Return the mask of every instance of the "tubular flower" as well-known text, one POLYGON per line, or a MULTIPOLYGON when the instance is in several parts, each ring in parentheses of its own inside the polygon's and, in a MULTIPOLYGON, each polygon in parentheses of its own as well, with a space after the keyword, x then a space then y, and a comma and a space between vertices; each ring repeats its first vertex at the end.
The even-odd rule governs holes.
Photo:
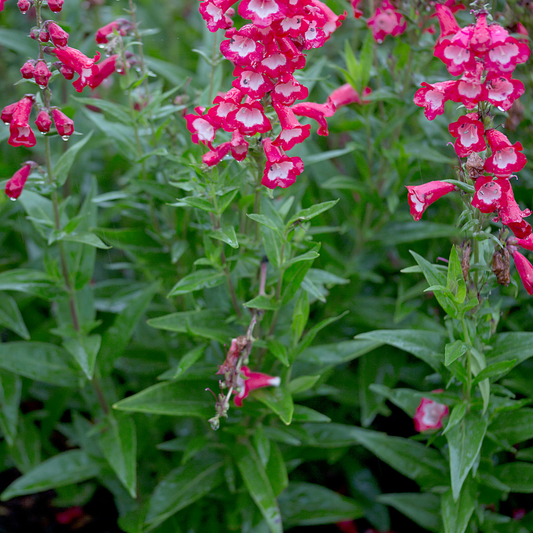
POLYGON ((105 25, 96 31, 95 38, 96 43, 100 44, 104 44, 108 43, 108 37, 113 34, 116 29, 119 35, 124 36, 128 34, 128 33, 133 27, 133 26, 130 20, 120 18, 105 25))
POLYGON ((203 115, 205 108, 201 107, 196 107, 194 111, 198 114, 189 114, 184 117, 187 123, 187 127, 192 134, 192 141, 196 144, 200 143, 209 145, 215 139, 215 128, 209 116, 203 115))
POLYGON ((522 153, 523 147, 519 141, 513 145, 505 135, 497 130, 491 129, 486 132, 487 140, 492 151, 493 155, 486 160, 485 165, 485 171, 492 173, 499 177, 507 177, 514 173, 518 172, 523 169, 527 161, 526 157, 522 153))
POLYGON ((226 121, 229 128, 239 131, 243 135, 254 135, 257 133, 264 133, 270 130, 272 126, 269 120, 264 113, 264 109, 260 102, 256 101, 249 101, 240 104, 232 111, 228 115, 226 121))
POLYGON ((207 0, 201 2, 199 9, 200 13, 207 24, 209 31, 214 32, 220 29, 230 29, 233 23, 230 17, 234 14, 234 10, 230 7, 238 0, 207 0))
POLYGON ((508 179, 499 178, 495 180, 489 176, 483 176, 476 179, 475 186, 476 191, 471 204, 483 213, 491 213, 504 207, 506 204, 507 193, 511 186, 508 179))
POLYGON ((405 186, 408 190, 408 200, 410 207, 410 212, 414 219, 416 221, 420 220, 427 207, 443 196, 455 190, 455 186, 452 184, 440 181, 433 181, 417 186, 405 186))
POLYGON ((522 82, 518 80, 492 74, 488 74, 486 82, 488 91, 487 100, 492 104, 500 108, 505 111, 509 110, 514 102, 524 94, 524 86, 522 82))
POLYGON ((274 108, 279 118, 282 129, 280 134, 273 143, 275 145, 280 147, 284 150, 287 151, 291 149, 296 145, 304 141, 310 134, 310 125, 301 125, 290 107, 283 106, 274 104, 274 108))
POLYGON ((475 72, 468 72, 464 74, 462 78, 456 81, 449 89, 449 96, 452 101, 462 103, 468 109, 472 109, 481 101, 487 100, 488 94, 487 88, 485 86, 481 81, 481 76, 483 69, 482 65, 478 62, 475 72))
POLYGON ((308 89, 303 85, 296 81, 292 75, 291 75, 288 80, 283 80, 277 83, 272 90, 271 97, 273 102, 287 106, 293 105, 296 100, 305 100, 308 96, 308 89))
POLYGON ((512 253, 518 273, 525 288, 529 295, 533 295, 533 265, 519 252, 516 250, 512 253))
POLYGON ((35 60, 29 60, 24 63, 24 64, 20 69, 22 77, 25 79, 31 79, 34 77, 35 65, 35 60))
POLYGON ((278 147, 273 145, 271 139, 267 138, 263 140, 263 146, 267 160, 263 176, 261 183, 268 188, 273 189, 277 187, 286 188, 293 184, 298 176, 303 172, 303 161, 298 157, 287 157, 278 147))
POLYGON ((21 194, 24 188, 24 187, 32 168, 36 164, 32 162, 27 162, 22 168, 15 172, 15 174, 10 178, 6 184, 5 191, 6 195, 13 199, 17 199, 21 194))
POLYGON ((436 4, 435 8, 436 12, 434 16, 438 18, 441 33, 437 41, 437 45, 446 37, 452 36, 459 32, 460 28, 451 9, 447 6, 443 4, 436 4))
POLYGON ((99 53, 92 59, 84 55, 81 51, 67 46, 64 48, 56 48, 51 51, 61 62, 75 71, 80 76, 73 84, 73 85, 77 92, 82 92, 83 88, 91 83, 92 79, 98 72, 98 66, 94 64, 100 57, 99 53))
MULTIPOLYGON (((119 56, 116 54, 105 58, 101 63, 97 64, 98 71, 92 78, 89 85, 93 90, 102 84, 103 81, 116 71, 116 63, 119 56)), ((124 74, 123 70, 121 73, 124 74)))
POLYGON ((417 106, 425 108, 424 113, 428 120, 434 120, 438 115, 442 115, 444 112, 444 105, 450 98, 449 93, 451 88, 455 83, 455 81, 445 81, 433 84, 429 84, 425 82, 422 83, 422 88, 415 93, 414 102, 417 106))
POLYGON ((244 94, 254 99, 260 99, 273 89, 274 85, 268 76, 262 73, 240 67, 236 67, 233 73, 236 78, 232 83, 233 87, 237 88, 244 94))
POLYGON ((52 12, 56 13, 61 11, 63 6, 64 0, 48 0, 47 3, 49 8, 52 12))
POLYGON ((479 152, 483 151, 487 148, 484 137, 484 128, 483 123, 478 120, 479 116, 477 113, 470 113, 460 117, 458 121, 450 124, 449 129, 450 134, 457 138, 454 147, 456 152, 459 157, 465 157, 474 152, 479 152))
POLYGON ((59 25, 54 22, 50 22, 47 27, 50 39, 55 46, 62 48, 67 46, 69 35, 66 31, 62 29, 59 25))
POLYGON ((51 111, 54 124, 58 133, 64 140, 66 140, 71 136, 74 131, 74 121, 57 108, 52 108, 51 111))
POLYGON ((532 234, 532 229, 529 223, 522 219, 531 215, 531 211, 528 209, 522 211, 515 199, 512 188, 510 186, 506 189, 502 190, 503 194, 502 204, 501 208, 497 211, 498 216, 493 221, 499 221, 510 229, 517 238, 524 239, 528 238, 532 234))
MULTIPOLYGON (((415 430, 421 432, 433 429, 438 429, 443 426, 442 421, 444 417, 448 415, 449 411, 448 406, 423 397, 415 413, 414 420, 415 430)), ((431 391, 434 392, 442 392, 442 390, 431 391)))
POLYGON ((13 114, 19 102, 15 102, 4 107, 1 113, 1 120, 5 123, 3 124, 9 125, 13 117, 13 114))
POLYGON ((368 26, 372 29, 373 37, 377 43, 382 43, 386 36, 389 35, 395 37, 402 34, 407 29, 407 23, 405 19, 388 0, 383 0, 381 4, 371 18, 367 22, 368 26))
POLYGON ((10 123, 10 136, 8 142, 10 145, 15 147, 22 146, 31 147, 35 145, 36 143, 35 135, 29 125, 29 118, 34 100, 34 95, 27 95, 19 101, 13 111, 10 123))
POLYGON ((361 18, 363 15, 363 11, 359 9, 358 10, 358 5, 363 1, 361 0, 350 0, 350 1, 353 11, 354 18, 357 19, 361 18))
POLYGON ((333 116, 336 110, 335 105, 330 99, 324 104, 320 104, 312 102, 303 102, 295 105, 291 108, 295 115, 302 116, 314 119, 320 125, 317 131, 318 135, 325 136, 329 134, 326 118, 333 116))
POLYGON ((330 94, 328 99, 334 104, 336 109, 343 106, 355 103, 362 105, 369 102, 364 100, 364 97, 372 93, 372 90, 367 86, 363 91, 363 101, 355 88, 351 84, 347 83, 336 89, 330 94))
POLYGON ((243 366, 237 379, 240 390, 234 397, 234 402, 237 407, 242 407, 244 399, 248 397, 249 393, 257 389, 271 386, 278 387, 281 383, 281 379, 278 377, 274 377, 258 372, 252 372, 248 367, 243 366))

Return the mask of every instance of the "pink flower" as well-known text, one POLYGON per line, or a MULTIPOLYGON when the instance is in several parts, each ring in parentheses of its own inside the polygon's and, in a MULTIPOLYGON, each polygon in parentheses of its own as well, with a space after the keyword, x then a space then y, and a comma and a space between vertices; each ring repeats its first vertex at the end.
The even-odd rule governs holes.
POLYGON ((321 104, 312 102, 302 102, 291 107, 291 108, 295 115, 311 118, 318 122, 319 127, 317 131, 318 135, 325 136, 329 134, 326 118, 333 116, 336 110, 334 103, 329 99, 325 104, 321 104))
POLYGON ((457 82, 453 81, 446 81, 433 84, 429 84, 425 82, 422 83, 422 88, 417 90, 414 97, 414 102, 417 106, 425 108, 424 114, 428 120, 434 120, 438 115, 442 115, 444 112, 444 104, 450 99, 449 94, 450 88, 457 82))
POLYGON ((18 0, 17 5, 22 14, 24 14, 30 9, 31 5, 29 0, 18 0))
POLYGON ((488 27, 491 29, 491 45, 484 58, 486 70, 492 73, 501 75, 502 74, 510 73, 516 68, 517 64, 523 63, 527 61, 530 54, 530 50, 528 44, 522 40, 518 40, 510 36, 501 26, 495 24, 488 27))
POLYGON ((226 122, 227 126, 233 130, 237 130, 243 135, 254 135, 257 133, 264 133, 272 129, 270 121, 264 113, 264 109, 260 102, 256 101, 252 101, 247 99, 247 101, 241 104, 227 115, 226 122))
POLYGON ((273 102, 287 106, 293 105, 296 100, 303 100, 308 97, 308 89, 297 81, 291 74, 287 79, 279 81, 274 87, 271 96, 273 102))
POLYGON ((54 124, 58 133, 63 139, 70 137, 74 131, 74 121, 57 108, 52 108, 51 111, 54 124))
POLYGON ((186 121, 188 130, 192 133, 191 139, 196 144, 200 143, 209 145, 215 138, 216 129, 209 116, 203 114, 206 108, 200 107, 196 107, 194 111, 198 114, 189 114, 184 117, 186 121))
MULTIPOLYGON (((442 421, 444 417, 448 415, 449 411, 448 406, 423 397, 415 413, 414 419, 415 431, 422 432, 431 429, 438 429, 443 426, 442 421)), ((440 389, 431 392, 442 392, 442 390, 440 389)))
POLYGON ((7 125, 9 125, 13 117, 13 114, 19 102, 15 102, 4 107, 1 113, 1 120, 7 125))
POLYGON ((79 76, 79 77, 73 84, 77 92, 81 92, 85 86, 90 84, 92 77, 98 73, 98 66, 94 64, 100 57, 99 53, 92 59, 84 55, 81 51, 67 46, 64 48, 54 48, 51 53, 57 56, 61 62, 74 70, 79 76))
POLYGON ((240 161, 244 160, 246 157, 248 152, 249 144, 245 139, 238 131, 234 131, 232 135, 232 139, 230 142, 230 147, 231 153, 235 160, 240 161))
POLYGON ((507 193, 510 188, 509 179, 499 178, 495 180, 489 176, 482 176, 476 179, 475 186, 476 191, 471 204, 483 213, 491 213, 504 207, 507 203, 507 193))
POLYGON ((367 25, 372 29, 373 37, 377 43, 382 43, 386 36, 390 35, 394 37, 402 34, 406 30, 407 24, 405 19, 388 0, 383 0, 383 1, 374 14, 367 22, 367 25))
POLYGON ((238 407, 242 407, 243 401, 252 391, 257 389, 271 386, 278 387, 281 383, 281 379, 278 377, 274 377, 258 372, 252 372, 248 367, 244 366, 241 369, 241 373, 237 379, 240 390, 234 397, 235 405, 238 407))
POLYGON ((434 16, 438 18, 441 33, 437 41, 437 45, 446 37, 452 36, 459 32, 460 28, 456 20, 452 11, 448 6, 441 4, 436 4, 435 8, 436 12, 434 16))
POLYGON ((29 60, 24 63, 20 70, 21 74, 24 79, 32 79, 34 75, 35 67, 35 60, 29 60))
POLYGON ((200 5, 199 10, 202 17, 206 23, 209 31, 214 32, 220 29, 227 29, 231 28, 233 23, 230 17, 234 14, 234 10, 230 7, 238 0, 205 0, 200 5))
POLYGON ((502 206, 498 211, 498 216, 493 220, 496 222, 500 220, 502 224, 507 225, 517 238, 524 239, 528 238, 532 231, 530 224, 522 218, 530 216, 532 212, 528 209, 522 211, 515 199, 512 188, 510 186, 506 189, 502 189, 503 195, 502 206))
POLYGON ((232 129, 227 126, 226 121, 228 114, 232 111, 238 108, 244 95, 239 89, 235 88, 229 90, 227 93, 218 95, 213 102, 216 105, 209 109, 207 114, 212 124, 218 128, 222 127, 226 131, 231 131, 232 129))
POLYGON ((478 120, 479 117, 477 113, 470 113, 460 117, 458 121, 450 124, 449 129, 450 134, 457 138, 454 147, 456 152, 459 157, 465 157, 474 152, 479 152, 483 151, 487 148, 484 137, 484 128, 483 123, 478 120))
POLYGON ((523 149, 520 141, 512 145, 509 140, 504 134, 497 130, 491 129, 486 132, 487 140, 492 151, 493 155, 486 160, 484 165, 485 171, 492 173, 499 177, 507 177, 514 173, 518 172, 523 169, 527 161, 526 157, 521 153, 523 149))
POLYGON ((232 83, 233 87, 237 88, 244 94, 254 99, 259 100, 265 96, 269 92, 273 89, 274 85, 268 76, 260 72, 253 70, 240 67, 236 67, 233 73, 233 75, 237 77, 232 83))
POLYGON ((533 265, 519 252, 516 249, 513 253, 513 257, 518 272, 522 282, 525 288, 529 295, 533 295, 533 265))
POLYGON ((355 19, 358 19, 363 16, 363 11, 359 9, 358 10, 358 5, 364 0, 350 0, 351 5, 353 10, 353 14, 355 19))
POLYGON ((95 39, 98 44, 104 44, 108 43, 108 36, 114 33, 115 29, 119 35, 124 36, 131 30, 133 26, 131 22, 126 19, 121 18, 111 22, 98 29, 95 35, 95 39))
MULTIPOLYGON (((362 100, 359 94, 356 90, 351 84, 347 83, 334 90, 329 96, 329 100, 331 100, 337 109, 340 107, 354 103, 361 105, 369 102, 362 100)), ((367 86, 363 91, 363 98, 368 95, 372 93, 372 90, 367 86)))
POLYGON ((408 190, 408 200, 410 207, 410 212, 414 219, 416 221, 420 220, 427 207, 443 196, 455 190, 455 186, 452 184, 440 181, 434 181, 418 186, 405 186, 408 190))
POLYGON ((280 134, 273 143, 276 146, 278 146, 287 151, 291 149, 296 145, 304 141, 310 134, 310 125, 304 125, 300 124, 293 111, 290 107, 285 106, 274 103, 273 105, 281 124, 282 130, 280 134))
POLYGON ((470 42, 474 29, 471 25, 462 29, 454 35, 442 38, 438 42, 435 47, 434 55, 439 58, 445 63, 450 74, 455 75, 459 75, 466 71, 476 71, 476 65, 475 56, 470 47, 470 42))
POLYGON ((521 81, 494 74, 489 74, 486 81, 488 91, 487 100, 492 104, 506 111, 510 109, 514 101, 521 97, 524 93, 524 86, 521 81))
POLYGON ((467 72, 449 88, 449 97, 452 101, 463 103, 467 109, 472 109, 481 101, 487 100, 488 94, 487 88, 485 86, 481 81, 481 76, 483 71, 483 67, 481 63, 477 63, 475 72, 471 71, 467 72))
MULTIPOLYGON (((108 57, 98 64, 96 65, 98 68, 98 72, 94 75, 90 81, 89 85, 93 90, 99 86, 100 86, 103 81, 116 71, 116 62, 119 56, 116 54, 108 57)), ((121 73, 124 74, 123 70, 121 73)))
POLYGON ((47 27, 49 34, 50 39, 55 46, 61 48, 67 46, 69 35, 66 31, 62 29, 59 25, 54 22, 49 22, 47 27))
MULTIPOLYGON (((342 15, 337 15, 324 3, 319 0, 311 0, 311 3, 318 8, 326 19, 322 25, 322 30, 324 33, 326 41, 336 29, 340 26, 342 22, 346 17, 347 13, 346 10, 342 15)), ((310 40, 306 31, 306 41, 310 40)))
POLYGON ((268 27, 276 20, 280 19, 284 16, 286 9, 285 2, 278 0, 241 0, 239 5, 238 12, 242 17, 251 20, 253 24, 259 27, 268 27))
POLYGON ((52 12, 57 13, 61 11, 63 6, 64 0, 48 0, 47 3, 49 8, 52 12))
POLYGON ((214 166, 220 163, 223 159, 230 151, 231 144, 230 142, 226 142, 211 150, 202 156, 203 163, 209 166, 214 166))
POLYGON ((519 238, 515 238, 513 237, 509 239, 509 243, 515 245, 517 245, 521 247, 530 251, 533 251, 533 235, 531 235, 524 239, 519 238))
POLYGON ((302 160, 298 157, 288 157, 276 146, 274 146, 270 138, 263 139, 263 146, 267 160, 263 176, 261 183, 268 188, 273 189, 277 187, 286 188, 294 183, 297 176, 301 174, 304 168, 302 160))
POLYGON ((10 136, 8 142, 10 145, 15 147, 22 146, 31 147, 35 145, 36 143, 35 135, 29 125, 29 118, 35 97, 32 95, 25 95, 17 104, 13 111, 10 123, 10 136))
POLYGON ((51 127, 52 121, 49 115, 49 112, 45 109, 41 109, 36 119, 35 123, 38 129, 42 133, 48 133, 51 127))
POLYGON ((46 62, 42 60, 38 60, 35 67, 34 72, 34 79, 38 86, 42 89, 46 87, 51 76, 51 73, 47 66, 46 62))
POLYGON ((24 188, 24 187, 32 168, 36 164, 32 162, 28 162, 11 177, 6 184, 5 192, 9 197, 13 199, 17 199, 21 194, 24 188))
POLYGON ((221 42, 220 49, 225 58, 233 62, 237 66, 252 68, 258 62, 263 58, 264 52, 264 46, 252 37, 253 31, 249 24, 238 30, 232 28, 227 31, 226 36, 230 38, 221 42))

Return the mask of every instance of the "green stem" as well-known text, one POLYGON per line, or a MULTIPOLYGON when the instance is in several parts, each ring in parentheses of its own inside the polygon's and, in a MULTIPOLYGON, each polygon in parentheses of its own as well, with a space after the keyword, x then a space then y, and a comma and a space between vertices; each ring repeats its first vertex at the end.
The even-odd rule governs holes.
POLYGON ((217 47, 218 42, 217 41, 217 34, 215 31, 213 41, 213 45, 211 61, 211 66, 210 81, 208 97, 209 106, 213 99, 214 82, 214 78, 216 65, 216 59, 218 54, 217 47))

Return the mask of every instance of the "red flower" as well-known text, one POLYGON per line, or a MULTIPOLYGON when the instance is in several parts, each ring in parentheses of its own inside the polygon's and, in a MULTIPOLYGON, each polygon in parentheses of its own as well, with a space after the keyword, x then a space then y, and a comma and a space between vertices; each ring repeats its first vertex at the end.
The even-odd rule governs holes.
POLYGON ((51 11, 56 13, 61 11, 63 6, 64 0, 48 0, 47 2, 48 6, 51 11))
POLYGON ((498 215, 494 220, 495 222, 499 221, 503 224, 508 226, 515 236, 521 239, 525 239, 531 235, 532 231, 530 224, 522 218, 530 216, 532 212, 528 209, 522 211, 514 198, 513 189, 510 186, 506 189, 502 189, 503 195, 502 206, 498 211, 498 215))
POLYGON ((31 79, 34 77, 35 65, 35 60, 29 60, 24 63, 20 70, 21 74, 24 79, 31 79))
POLYGON ((30 1, 28 0, 18 0, 17 5, 22 14, 24 14, 30 9, 31 5, 30 1))
POLYGON ((470 47, 470 40, 472 36, 474 28, 471 26, 460 29, 455 35, 441 38, 435 47, 434 55, 439 58, 445 63, 450 74, 455 75, 459 75, 466 71, 476 71, 476 65, 475 56, 470 47))
POLYGON ((38 60, 35 67, 34 72, 34 77, 35 81, 40 88, 43 89, 48 86, 48 82, 51 76, 51 73, 45 61, 41 60, 38 60))
POLYGON ((517 64, 526 62, 529 58, 530 52, 529 46, 522 40, 518 40, 510 36, 508 32, 496 24, 489 26, 491 30, 491 45, 485 56, 485 67, 487 71, 498 75, 510 73, 516 68, 517 64))
POLYGON ((443 196, 455 190, 455 186, 452 184, 440 181, 434 181, 418 186, 405 186, 408 190, 408 200, 410 207, 410 212, 414 219, 416 221, 420 220, 427 207, 443 196))
MULTIPOLYGON (((116 71, 116 62, 119 54, 115 54, 106 58, 100 63, 96 65, 98 67, 98 71, 91 79, 89 84, 92 90, 101 85, 101 83, 116 71)), ((125 74, 122 70, 120 74, 125 74)))
POLYGON ((249 144, 245 139, 238 131, 234 131, 232 135, 232 139, 230 142, 230 149, 233 157, 238 161, 244 160, 248 152, 249 144))
POLYGON ((244 95, 239 89, 235 88, 229 90, 227 93, 219 95, 214 99, 213 103, 217 104, 209 110, 207 114, 212 124, 217 128, 221 127, 226 131, 232 131, 232 129, 227 126, 226 121, 228 114, 232 111, 238 108, 244 95))
POLYGON ((274 85, 268 77, 262 73, 249 69, 245 69, 241 67, 236 67, 233 73, 233 75, 237 77, 232 83, 233 87, 237 88, 244 94, 254 99, 258 100, 264 97, 267 93, 271 91, 274 85))
POLYGON ((264 57, 264 46, 252 37, 253 31, 251 25, 247 25, 238 30, 232 28, 227 31, 226 36, 230 38, 221 42, 220 49, 225 58, 231 61, 238 66, 251 68, 264 57))
POLYGON ((230 29, 233 23, 230 17, 234 14, 234 10, 229 7, 238 1, 236 0, 209 0, 201 2, 199 9, 200 13, 207 24, 209 31, 214 32, 220 29, 230 29))
POLYGON ((119 35, 124 36, 132 29, 133 25, 129 20, 121 18, 111 22, 98 29, 95 35, 95 39, 98 44, 104 44, 108 43, 108 36, 114 33, 115 29, 119 35))
POLYGON ((326 136, 329 134, 326 118, 333 116, 336 110, 335 105, 329 98, 325 104, 321 104, 312 102, 302 102, 291 107, 291 108, 295 115, 311 118, 318 122, 319 126, 317 132, 319 135, 326 136))
MULTIPOLYGON (((346 10, 342 15, 337 15, 324 3, 319 0, 311 0, 311 2, 314 6, 318 7, 326 19, 323 24, 321 28, 325 35, 326 41, 330 37, 333 32, 340 26, 342 22, 346 17, 347 13, 346 10)), ((306 31, 306 42, 309 38, 306 31)))
POLYGON ((382 43, 386 36, 390 35, 394 37, 399 35, 406 31, 407 23, 405 19, 388 0, 383 0, 383 1, 374 14, 367 22, 367 24, 372 30, 373 36, 377 43, 382 43))
POLYGON ((64 48, 54 48, 51 53, 57 56, 62 63, 71 68, 77 73, 79 74, 79 78, 72 84, 78 92, 81 92, 86 85, 90 85, 93 76, 95 76, 98 72, 98 66, 94 64, 100 57, 99 53, 92 59, 84 55, 81 51, 67 46, 64 48))
POLYGON ((203 114, 206 108, 200 107, 196 107, 194 111, 198 114, 189 114, 184 117, 187 123, 187 127, 192 134, 192 141, 196 144, 200 143, 209 145, 214 140, 215 136, 216 130, 209 116, 203 114))
MULTIPOLYGON (((347 83, 334 90, 329 96, 329 100, 331 100, 337 109, 340 107, 354 103, 361 104, 368 103, 368 101, 361 100, 359 93, 353 87, 351 84, 347 83)), ((368 86, 363 91, 363 97, 367 96, 373 92, 368 86)))
POLYGON ((42 133, 48 133, 51 127, 52 121, 49 115, 49 112, 45 109, 41 109, 36 119, 35 123, 38 129, 42 133))
POLYGON ((281 80, 275 85, 271 94, 272 101, 287 106, 293 105, 296 100, 305 100, 308 96, 308 89, 297 81, 291 74, 287 79, 281 80))
POLYGON ((262 27, 268 27, 276 20, 280 19, 284 16, 286 9, 285 2, 278 0, 242 0, 239 5, 238 12, 243 18, 250 19, 255 26, 262 27))
POLYGON ((509 140, 504 134, 497 130, 491 129, 486 132, 487 139, 493 154, 493 155, 486 160, 484 167, 487 172, 492 173, 499 177, 507 177, 514 173, 518 172, 523 169, 527 161, 526 157, 521 153, 523 149, 520 141, 512 145, 509 140))
POLYGON ((524 93, 524 86, 522 82, 518 80, 492 74, 489 74, 486 81, 487 83, 488 94, 487 99, 490 103, 506 111, 510 109, 514 101, 521 97, 524 93))
POLYGON ((241 373, 238 377, 238 384, 241 390, 235 395, 234 399, 236 407, 242 407, 243 401, 252 391, 261 388, 272 386, 276 387, 280 385, 281 381, 279 377, 274 377, 258 372, 252 372, 248 367, 244 366, 241 369, 241 373))
POLYGON ((288 157, 276 146, 274 146, 270 138, 263 139, 263 146, 267 160, 265 167, 264 174, 261 183, 268 188, 273 189, 277 187, 286 188, 294 183, 297 176, 301 174, 304 168, 302 160, 298 157, 288 157))
MULTIPOLYGON (((415 431, 422 432, 431 429, 438 429, 442 427, 442 421, 444 417, 448 415, 449 411, 448 406, 423 397, 415 413, 414 419, 415 431)), ((442 388, 431 392, 437 393, 438 392, 442 392, 442 388)))
POLYGON ((516 249, 513 253, 513 258, 518 272, 524 286, 529 295, 533 295, 533 265, 519 252, 516 249))
POLYGON ((363 16, 363 11, 359 9, 358 10, 358 5, 364 0, 350 0, 351 5, 353 10, 353 14, 355 19, 358 19, 363 16))
POLYGON ((5 188, 5 192, 10 198, 15 199, 19 197, 23 190, 28 177, 35 163, 31 162, 28 162, 11 177, 8 181, 5 188))
POLYGON ((233 130, 237 130, 243 135, 254 135, 257 133, 264 133, 272 129, 270 121, 264 113, 264 109, 260 102, 256 101, 247 100, 245 103, 240 104, 232 111, 227 115, 226 122, 227 126, 233 130))
POLYGON ((304 125, 300 124, 293 111, 290 107, 279 105, 275 103, 273 105, 281 124, 282 130, 280 134, 273 143, 274 145, 278 146, 287 151, 291 149, 296 145, 304 141, 310 134, 310 125, 304 125))
POLYGON ((35 145, 36 143, 35 135, 29 125, 29 118, 35 97, 32 95, 27 95, 19 101, 13 111, 10 123, 10 137, 8 141, 10 145, 15 147, 22 146, 31 147, 35 145))
POLYGON ((4 107, 1 113, 1 120, 5 123, 3 124, 9 125, 13 117, 13 114, 19 102, 15 102, 4 107))
POLYGON ((226 142, 211 150, 202 156, 203 163, 209 166, 214 166, 221 162, 224 157, 230 152, 231 144, 230 142, 226 142))
POLYGON ((491 213, 504 207, 507 203, 507 193, 510 188, 509 179, 499 178, 495 180, 489 176, 482 176, 476 179, 475 186, 476 191, 471 204, 483 213, 491 213))
POLYGON ((450 124, 449 129, 450 134, 457 138, 454 147, 456 152, 459 157, 465 157, 474 152, 479 152, 483 151, 487 148, 484 137, 484 128, 483 123, 478 120, 479 117, 477 113, 470 113, 460 117, 458 121, 450 124))
POLYGON ((448 6, 441 4, 436 4, 435 8, 436 12, 432 17, 437 17, 439 22, 441 32, 439 37, 437 40, 437 45, 446 37, 452 36, 459 32, 461 28, 459 26, 456 20, 452 11, 448 6))
POLYGON ((454 84, 449 87, 449 98, 453 101, 463 103, 467 109, 472 109, 481 101, 487 100, 488 94, 487 88, 485 86, 481 81, 481 75, 483 71, 483 67, 481 63, 477 63, 475 73, 474 71, 466 72, 461 79, 454 82, 454 84))
POLYGON ((47 27, 51 41, 57 47, 63 47, 67 46, 69 34, 64 30, 60 26, 54 22, 50 22, 47 27))
POLYGON ((453 81, 446 81, 433 84, 429 84, 425 82, 422 83, 422 88, 417 90, 414 97, 414 102, 417 106, 425 108, 424 114, 428 120, 434 120, 438 115, 442 115, 444 112, 444 104, 450 99, 449 94, 450 88, 457 82, 453 81))
POLYGON ((74 131, 74 121, 57 108, 52 108, 51 111, 54 124, 58 133, 64 140, 66 140, 71 136, 74 131))

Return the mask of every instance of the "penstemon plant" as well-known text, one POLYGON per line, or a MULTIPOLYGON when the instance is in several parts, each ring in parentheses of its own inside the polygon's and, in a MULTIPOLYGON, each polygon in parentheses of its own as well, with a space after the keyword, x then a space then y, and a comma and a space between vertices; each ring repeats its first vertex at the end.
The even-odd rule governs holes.
POLYGON ((524 251, 533 251, 529 211, 520 207, 530 175, 526 158, 532 119, 527 104, 533 85, 520 71, 530 56, 526 28, 533 23, 533 13, 527 1, 473 3, 468 11, 458 0, 430 1, 211 0, 155 7, 148 0, 107 6, 99 0, 74 5, 58 0, 18 0, 19 11, 0 0, 1 17, 18 30, 0 28, 0 44, 9 51, 0 62, 0 83, 12 102, 1 111, 7 129, 0 133, 6 201, 0 201, 4 253, 0 265, 0 440, 2 520, 29 502, 42 502, 47 527, 165 533, 237 531, 253 533, 311 530, 357 532, 527 533, 533 529, 533 509, 526 495, 533 492, 531 391, 532 323, 518 280, 533 293, 533 270, 524 251), (406 273, 424 275, 414 287, 406 273), (432 52, 444 63, 453 81, 434 60, 432 52), (108 504, 118 516, 103 516, 108 504))

